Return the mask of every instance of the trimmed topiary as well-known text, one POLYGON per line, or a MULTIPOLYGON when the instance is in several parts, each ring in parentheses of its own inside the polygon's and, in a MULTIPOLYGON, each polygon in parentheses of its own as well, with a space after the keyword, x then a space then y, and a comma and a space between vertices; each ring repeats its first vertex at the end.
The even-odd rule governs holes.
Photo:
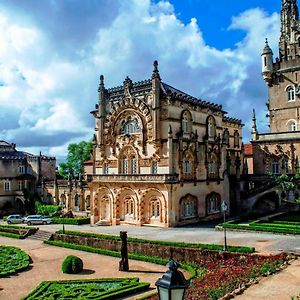
POLYGON ((72 274, 77 274, 83 271, 83 264, 82 260, 78 257, 77 256, 69 255, 64 260, 62 264, 62 269, 63 273, 72 274))

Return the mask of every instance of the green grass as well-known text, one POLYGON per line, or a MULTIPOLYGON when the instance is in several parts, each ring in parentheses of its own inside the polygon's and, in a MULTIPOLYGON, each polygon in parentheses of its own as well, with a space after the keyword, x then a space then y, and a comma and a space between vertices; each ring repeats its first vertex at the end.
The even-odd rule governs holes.
MULTIPOLYGON (((209 244, 198 244, 194 243, 176 242, 161 241, 153 240, 147 240, 135 238, 130 238, 130 237, 126 240, 129 242, 145 243, 152 244, 162 245, 176 247, 186 247, 203 249, 208 250, 222 251, 224 246, 223 245, 209 244)), ((110 240, 114 240, 121 241, 120 237, 119 236, 111 235, 107 235, 91 233, 80 232, 70 231, 65 231, 65 234, 72 235, 87 237, 91 237, 110 240)), ((228 251, 232 252, 247 253, 253 253, 256 249, 252 247, 246 247, 232 246, 228 245, 228 251)), ((63 233, 61 229, 55 233, 61 234, 63 233)))
POLYGON ((17 247, 7 246, 2 245, 1 247, 0 245, 0 277, 5 277, 15 273, 28 267, 30 263, 30 259, 28 255, 23 251, 17 247))
POLYGON ((150 283, 140 283, 138 278, 102 278, 100 279, 72 280, 52 281, 44 281, 34 290, 27 296, 23 300, 69 299, 85 299, 83 300, 95 299, 100 300, 119 299, 137 292, 148 290, 150 283))

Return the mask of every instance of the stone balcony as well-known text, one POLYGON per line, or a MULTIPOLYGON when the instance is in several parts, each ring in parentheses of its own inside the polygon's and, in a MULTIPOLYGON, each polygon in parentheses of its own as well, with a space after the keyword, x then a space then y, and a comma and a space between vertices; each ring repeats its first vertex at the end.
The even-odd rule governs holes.
POLYGON ((114 182, 131 183, 177 183, 178 181, 178 174, 171 175, 169 174, 112 174, 108 175, 87 175, 87 181, 89 182, 106 183, 104 182, 110 183, 114 182))

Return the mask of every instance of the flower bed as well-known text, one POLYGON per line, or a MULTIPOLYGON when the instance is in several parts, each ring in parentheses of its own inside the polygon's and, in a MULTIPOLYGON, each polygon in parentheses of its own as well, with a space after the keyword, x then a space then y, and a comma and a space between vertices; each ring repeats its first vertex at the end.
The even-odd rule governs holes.
MULTIPOLYGON (((228 295, 228 299, 230 293, 234 294, 234 291, 240 292, 252 283, 257 282, 257 278, 271 274, 277 271, 287 262, 287 258, 286 254, 279 254, 281 255, 268 256, 248 255, 218 260, 205 258, 203 261, 194 262, 198 267, 198 277, 193 279, 190 286, 187 291, 185 299, 194 300, 209 300, 207 299, 215 300, 228 295)), ((159 299, 157 295, 147 298, 150 300, 154 300, 159 299)))
POLYGON ((0 245, 0 277, 5 277, 15 273, 28 267, 30 263, 30 259, 28 255, 23 251, 20 249, 16 247, 0 245))
POLYGON ((26 297, 22 300, 32 300, 37 299, 41 300, 46 299, 100 299, 98 300, 105 299, 105 300, 112 299, 119 299, 131 294, 138 292, 147 290, 151 284, 147 283, 140 283, 138 278, 116 278, 108 279, 103 278, 101 279, 75 280, 49 281, 44 281, 33 291, 26 297))

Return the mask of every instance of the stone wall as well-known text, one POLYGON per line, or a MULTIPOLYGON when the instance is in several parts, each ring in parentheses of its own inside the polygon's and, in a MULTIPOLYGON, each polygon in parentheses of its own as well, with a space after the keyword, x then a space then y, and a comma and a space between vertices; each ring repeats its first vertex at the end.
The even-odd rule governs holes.
MULTIPOLYGON (((164 245, 145 243, 131 242, 127 242, 128 249, 128 253, 136 253, 141 254, 147 256, 155 257, 159 257, 165 259, 174 259, 180 262, 198 262, 203 261, 207 256, 207 259, 227 259, 231 257, 239 256, 242 254, 236 253, 215 251, 211 250, 182 247, 176 247, 164 245)), ((111 240, 98 238, 78 236, 70 235, 58 234, 54 234, 53 239, 59 241, 97 248, 115 251, 120 251, 122 242, 117 240, 111 240)))

